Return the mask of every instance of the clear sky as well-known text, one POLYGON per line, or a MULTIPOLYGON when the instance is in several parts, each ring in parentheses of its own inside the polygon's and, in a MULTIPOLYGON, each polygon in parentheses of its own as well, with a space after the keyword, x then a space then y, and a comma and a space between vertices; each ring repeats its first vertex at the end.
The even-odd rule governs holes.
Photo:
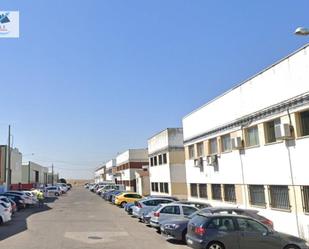
POLYGON ((62 176, 69 178, 92 178, 94 168, 128 148, 147 147, 147 139, 162 129, 181 126, 182 117, 201 105, 290 53, 309 41, 309 37, 294 36, 293 32, 297 26, 309 26, 309 1, 270 1, 263 0, 259 1, 153 0, 109 0, 35 0, 20 1, 14 0, 1 0, 1 10, 20 10, 20 39, 0 39, 1 64, 0 113, 0 143, 6 143, 7 124, 12 124, 14 144, 25 156, 24 161, 30 160, 49 166, 53 163, 62 176))

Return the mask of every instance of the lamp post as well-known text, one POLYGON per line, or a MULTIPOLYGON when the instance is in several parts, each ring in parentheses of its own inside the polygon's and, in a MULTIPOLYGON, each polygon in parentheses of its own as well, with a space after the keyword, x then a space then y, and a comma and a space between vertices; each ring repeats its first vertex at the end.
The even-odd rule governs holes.
POLYGON ((304 36, 309 35, 309 29, 304 27, 298 27, 294 32, 295 35, 299 35, 304 36))

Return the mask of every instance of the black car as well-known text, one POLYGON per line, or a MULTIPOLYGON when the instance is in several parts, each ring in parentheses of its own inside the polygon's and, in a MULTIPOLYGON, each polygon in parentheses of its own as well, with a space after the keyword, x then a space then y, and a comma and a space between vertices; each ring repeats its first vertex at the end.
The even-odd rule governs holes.
POLYGON ((22 209, 26 207, 26 205, 22 197, 20 196, 7 193, 5 193, 1 194, 1 195, 5 196, 10 199, 14 201, 16 203, 17 207, 18 210, 22 209))
POLYGON ((186 242, 189 247, 197 249, 222 249, 226 248, 231 249, 308 249, 307 242, 301 238, 277 232, 271 229, 258 221, 246 216, 223 214, 198 214, 189 221, 187 229, 186 242))
POLYGON ((160 228, 163 236, 177 240, 181 240, 185 241, 185 236, 187 232, 187 224, 195 215, 200 214, 235 214, 250 217, 259 221, 265 225, 272 229, 273 225, 272 221, 271 221, 264 217, 258 214, 258 211, 256 210, 238 208, 228 207, 208 207, 210 208, 205 208, 190 215, 186 217, 182 218, 171 219, 166 221, 162 223, 160 228))

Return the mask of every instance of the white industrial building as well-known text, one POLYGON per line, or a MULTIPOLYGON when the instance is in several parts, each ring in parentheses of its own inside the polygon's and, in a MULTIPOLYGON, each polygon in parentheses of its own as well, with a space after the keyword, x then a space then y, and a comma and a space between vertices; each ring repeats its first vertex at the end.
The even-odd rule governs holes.
POLYGON ((184 117, 183 122, 184 142, 186 154, 186 174, 189 199, 208 202, 214 205, 231 205, 257 209, 263 215, 273 221, 275 229, 309 239, 309 165, 307 157, 309 150, 309 44, 247 80, 184 117))
POLYGON ((94 180, 95 178, 95 183, 99 183, 104 181, 105 180, 105 176, 106 166, 104 165, 96 169, 94 175, 95 173, 94 180))
POLYGON ((184 199, 187 197, 186 173, 185 162, 185 158, 183 142, 183 128, 168 128, 153 136, 148 141, 148 145, 149 169, 151 192, 152 195, 158 194, 163 195, 172 195, 184 199))
POLYGON ((116 163, 116 159, 113 159, 109 160, 106 164, 106 181, 108 181, 115 182, 116 176, 115 178, 116 163))
POLYGON ((114 171, 116 174, 116 181, 118 184, 122 184, 124 185, 126 190, 132 191, 136 191, 136 177, 135 172, 139 170, 144 168, 148 168, 148 154, 147 149, 130 149, 120 154, 116 157, 116 167, 114 171))

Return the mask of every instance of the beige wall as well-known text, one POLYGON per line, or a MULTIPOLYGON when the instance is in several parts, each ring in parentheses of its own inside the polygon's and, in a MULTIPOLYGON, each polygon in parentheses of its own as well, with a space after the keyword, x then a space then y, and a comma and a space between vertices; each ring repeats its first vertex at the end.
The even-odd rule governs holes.
POLYGON ((169 160, 169 164, 183 164, 184 167, 185 161, 185 155, 184 150, 179 151, 179 150, 175 151, 172 151, 168 152, 169 160))

